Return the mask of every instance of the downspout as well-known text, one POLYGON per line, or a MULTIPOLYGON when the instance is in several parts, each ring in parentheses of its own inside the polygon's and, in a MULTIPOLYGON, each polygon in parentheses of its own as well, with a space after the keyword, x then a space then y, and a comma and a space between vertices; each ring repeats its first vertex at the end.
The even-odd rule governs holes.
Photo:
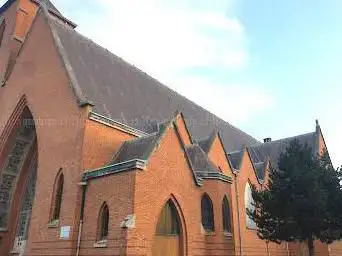
POLYGON ((234 173, 235 177, 234 182, 235 186, 236 200, 237 212, 238 220, 237 218, 238 224, 238 230, 239 238, 240 256, 242 255, 242 238, 240 222, 240 216, 239 199, 239 194, 237 184, 237 175, 238 175, 237 171, 232 172, 234 173))
POLYGON ((78 232, 77 245, 76 252, 76 256, 79 256, 80 251, 81 239, 82 233, 83 221, 84 215, 85 201, 86 193, 87 183, 88 182, 84 181, 78 184, 82 186, 82 194, 80 214, 79 225, 78 232))

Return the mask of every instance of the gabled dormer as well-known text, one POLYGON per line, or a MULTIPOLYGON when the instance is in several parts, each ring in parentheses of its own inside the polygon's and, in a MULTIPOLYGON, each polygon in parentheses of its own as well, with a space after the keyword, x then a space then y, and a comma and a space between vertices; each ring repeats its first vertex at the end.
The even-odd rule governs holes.
POLYGON ((231 175, 232 174, 232 170, 227 157, 227 153, 226 153, 222 139, 219 132, 215 131, 213 131, 208 137, 200 141, 199 142, 200 147, 205 151, 208 156, 208 157, 216 167, 217 168, 223 173, 227 175, 231 175))

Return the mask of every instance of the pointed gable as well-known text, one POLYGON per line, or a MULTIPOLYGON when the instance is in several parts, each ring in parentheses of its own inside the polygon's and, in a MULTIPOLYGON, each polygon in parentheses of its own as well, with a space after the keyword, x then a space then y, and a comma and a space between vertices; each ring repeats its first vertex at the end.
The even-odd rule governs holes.
POLYGON ((207 153, 208 157, 213 164, 222 172, 228 175, 230 175, 232 171, 230 166, 228 157, 227 155, 219 132, 215 131, 206 139, 200 141, 199 144, 203 151, 207 153))
POLYGON ((239 150, 237 151, 236 151, 228 153, 228 157, 230 162, 232 166, 235 170, 240 170, 242 159, 244 154, 244 150, 239 150))
POLYGON ((180 113, 176 115, 175 124, 176 122, 176 127, 185 146, 190 146, 192 143, 192 139, 186 124, 185 121, 184 117, 182 113, 180 113))

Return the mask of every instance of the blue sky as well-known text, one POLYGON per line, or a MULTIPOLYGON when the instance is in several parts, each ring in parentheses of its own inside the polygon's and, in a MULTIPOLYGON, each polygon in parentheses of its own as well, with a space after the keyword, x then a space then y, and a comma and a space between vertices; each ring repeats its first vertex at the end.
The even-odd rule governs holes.
POLYGON ((172 0, 53 0, 54 4, 70 19, 77 23, 80 32, 137 66, 187 97, 260 140, 266 137, 277 139, 313 131, 315 127, 315 119, 319 119, 331 157, 336 167, 342 164, 342 28, 342 1, 336 0, 172 0))

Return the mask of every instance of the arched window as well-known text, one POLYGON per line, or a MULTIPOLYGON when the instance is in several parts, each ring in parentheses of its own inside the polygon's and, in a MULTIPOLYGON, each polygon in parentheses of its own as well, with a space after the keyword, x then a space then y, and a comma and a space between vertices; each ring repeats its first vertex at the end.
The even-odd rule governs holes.
POLYGON ((201 203, 201 208, 202 224, 203 228, 207 231, 214 231, 214 220, 213 205, 211 200, 207 194, 205 194, 202 196, 201 203))
POLYGON ((245 212, 246 227, 249 228, 255 229, 256 228, 256 224, 255 223, 247 214, 247 210, 248 208, 251 212, 252 211, 254 210, 252 194, 252 191, 249 183, 247 182, 246 186, 245 187, 245 202, 246 214, 245 212))
POLYGON ((64 176, 63 173, 59 173, 59 174, 57 177, 57 181, 55 184, 55 195, 54 199, 53 208, 52 220, 59 220, 60 216, 61 207, 63 195, 64 176))
POLYGON ((108 234, 109 228, 108 230, 109 224, 109 209, 106 203, 104 203, 101 208, 99 216, 99 222, 98 239, 99 241, 106 240, 107 240, 108 234))
POLYGON ((224 232, 231 232, 230 212, 229 206, 229 202, 226 196, 225 196, 222 202, 222 212, 223 224, 223 228, 224 232))
POLYGON ((157 225, 156 234, 159 235, 179 235, 180 233, 180 228, 178 216, 177 211, 172 201, 170 200, 169 200, 164 207, 162 211, 157 225))
POLYGON ((6 25, 5 20, 0 18, 0 48, 2 43, 2 42, 5 29, 6 25))

